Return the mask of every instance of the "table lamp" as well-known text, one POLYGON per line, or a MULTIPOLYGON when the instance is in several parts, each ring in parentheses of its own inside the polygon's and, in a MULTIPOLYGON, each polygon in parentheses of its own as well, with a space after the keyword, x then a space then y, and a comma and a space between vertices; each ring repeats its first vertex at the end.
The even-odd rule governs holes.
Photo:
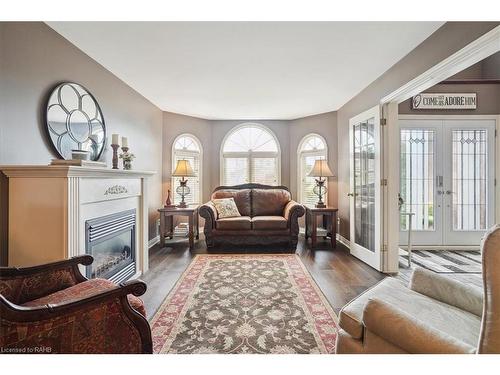
POLYGON ((180 184, 176 189, 176 191, 181 197, 181 201, 178 205, 178 207, 183 208, 187 207, 187 204, 185 202, 185 196, 190 195, 190 189, 187 185, 188 180, 185 179, 185 177, 195 177, 196 175, 193 170, 188 160, 178 160, 176 167, 172 175, 174 177, 181 177, 180 184))
POLYGON ((324 186, 326 181, 327 181, 327 177, 334 177, 334 175, 327 164, 327 160, 316 160, 314 165, 312 169, 308 175, 310 177, 315 177, 316 185, 313 190, 314 194, 318 195, 318 201, 315 206, 317 208, 325 208, 326 206, 322 200, 322 196, 326 194, 327 190, 327 186, 324 186))

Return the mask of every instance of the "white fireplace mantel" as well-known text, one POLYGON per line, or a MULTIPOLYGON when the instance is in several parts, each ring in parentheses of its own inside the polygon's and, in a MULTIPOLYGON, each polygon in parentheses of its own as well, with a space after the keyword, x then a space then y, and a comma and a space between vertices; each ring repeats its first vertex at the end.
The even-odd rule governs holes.
POLYGON ((67 258, 85 253, 85 220, 129 209, 135 208, 137 213, 136 234, 136 248, 137 270, 136 277, 148 269, 148 209, 147 188, 148 178, 157 172, 132 170, 116 170, 105 168, 70 166, 52 166, 18 165, 14 166, 0 166, 0 170, 8 179, 8 266, 29 266, 67 258))

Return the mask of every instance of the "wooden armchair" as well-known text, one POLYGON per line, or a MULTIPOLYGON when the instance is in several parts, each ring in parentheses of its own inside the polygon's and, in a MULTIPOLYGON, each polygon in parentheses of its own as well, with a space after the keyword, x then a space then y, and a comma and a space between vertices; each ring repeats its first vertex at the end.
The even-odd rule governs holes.
POLYGON ((12 268, 0 267, 0 347, 4 353, 152 353, 152 343, 151 332, 142 301, 138 297, 146 292, 146 284, 139 280, 127 281, 118 285, 106 279, 88 279, 81 274, 79 265, 90 265, 94 260, 89 254, 65 260, 27 268, 12 268))

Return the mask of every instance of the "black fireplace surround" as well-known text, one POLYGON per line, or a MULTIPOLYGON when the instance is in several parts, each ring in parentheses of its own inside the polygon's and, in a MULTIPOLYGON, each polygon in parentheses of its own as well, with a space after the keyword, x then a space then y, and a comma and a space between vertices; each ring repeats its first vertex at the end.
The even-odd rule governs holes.
POLYGON ((132 209, 92 219, 86 221, 86 253, 94 256, 94 261, 91 266, 87 266, 86 275, 90 278, 104 278, 116 282, 120 282, 128 279, 136 273, 136 210, 132 209))

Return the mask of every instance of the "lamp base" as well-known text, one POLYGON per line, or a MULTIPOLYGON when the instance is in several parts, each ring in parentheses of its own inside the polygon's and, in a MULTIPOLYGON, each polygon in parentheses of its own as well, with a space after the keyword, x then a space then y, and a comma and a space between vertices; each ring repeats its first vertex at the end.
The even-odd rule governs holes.
POLYGON ((181 208, 186 208, 189 206, 184 202, 179 203, 176 207, 181 208))
POLYGON ((326 208, 326 205, 323 203, 317 203, 315 206, 315 208, 326 208))

